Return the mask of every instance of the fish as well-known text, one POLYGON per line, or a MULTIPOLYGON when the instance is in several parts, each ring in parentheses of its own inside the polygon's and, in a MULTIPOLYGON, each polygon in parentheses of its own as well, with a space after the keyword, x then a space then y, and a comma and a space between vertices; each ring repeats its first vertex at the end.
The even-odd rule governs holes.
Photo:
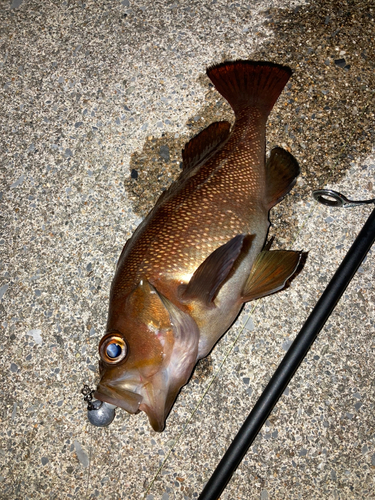
POLYGON ((266 161, 266 124, 268 116, 292 73, 289 67, 262 61, 236 60, 213 65, 207 69, 207 74, 217 91, 228 101, 235 115, 233 127, 228 121, 214 122, 189 141, 182 152, 183 167, 180 175, 162 195, 125 245, 119 258, 111 286, 106 331, 99 344, 99 366, 100 378, 94 396, 99 400, 124 409, 131 414, 145 412, 153 429, 159 433, 164 430, 167 417, 181 389, 188 381, 198 361, 207 356, 236 319, 245 303, 284 289, 295 275, 301 261, 301 251, 271 250, 266 242, 269 226, 269 212, 293 187, 300 172, 297 160, 287 151, 279 147, 274 148, 266 161))

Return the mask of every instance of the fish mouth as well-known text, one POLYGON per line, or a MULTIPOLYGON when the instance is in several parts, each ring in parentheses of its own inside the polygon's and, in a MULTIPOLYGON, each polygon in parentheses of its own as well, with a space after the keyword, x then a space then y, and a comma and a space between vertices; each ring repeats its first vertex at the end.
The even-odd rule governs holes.
POLYGON ((98 388, 94 393, 94 397, 101 401, 120 407, 124 409, 129 413, 134 414, 138 413, 140 410, 140 405, 143 399, 141 395, 128 390, 108 385, 99 384, 98 388))
POLYGON ((93 396, 99 400, 121 408, 131 414, 135 414, 141 411, 146 413, 153 429, 157 432, 161 432, 164 430, 166 417, 170 410, 178 391, 174 390, 171 391, 169 380, 168 370, 160 370, 151 375, 151 380, 146 380, 139 374, 127 373, 126 376, 114 378, 112 373, 106 374, 101 379, 93 396))
POLYGON ((161 405, 154 405, 144 402, 144 398, 139 394, 120 388, 114 388, 113 386, 100 384, 93 395, 96 399, 122 408, 131 414, 135 414, 144 411, 147 415, 153 429, 157 432, 162 432, 165 427, 165 413, 163 405, 159 407, 161 405))

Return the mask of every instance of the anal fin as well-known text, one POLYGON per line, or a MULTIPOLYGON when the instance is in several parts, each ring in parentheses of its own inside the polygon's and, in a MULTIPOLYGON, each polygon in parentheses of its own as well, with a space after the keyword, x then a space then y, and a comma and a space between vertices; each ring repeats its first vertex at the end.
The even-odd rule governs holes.
POLYGON ((262 250, 253 265, 243 291, 242 298, 243 302, 254 300, 274 293, 284 288, 288 279, 290 279, 296 272, 302 256, 302 252, 278 250, 274 251, 262 250))

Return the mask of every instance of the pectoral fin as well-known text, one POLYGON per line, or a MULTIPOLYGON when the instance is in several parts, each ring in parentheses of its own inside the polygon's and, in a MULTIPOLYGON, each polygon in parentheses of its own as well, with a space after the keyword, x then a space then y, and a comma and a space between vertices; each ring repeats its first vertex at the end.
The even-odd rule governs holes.
POLYGON ((271 251, 263 250, 258 256, 250 272, 250 274, 243 291, 243 302, 245 302, 263 297, 276 292, 284 288, 288 279, 291 278, 296 271, 301 259, 302 252, 292 251, 271 251))
POLYGON ((253 236, 241 234, 234 237, 230 241, 218 248, 211 254, 206 259, 196 270, 187 286, 181 289, 181 296, 183 300, 199 300, 208 306, 212 306, 212 302, 215 295, 222 284, 227 277, 232 268, 234 263, 239 256, 243 247, 245 239, 252 239, 253 236))

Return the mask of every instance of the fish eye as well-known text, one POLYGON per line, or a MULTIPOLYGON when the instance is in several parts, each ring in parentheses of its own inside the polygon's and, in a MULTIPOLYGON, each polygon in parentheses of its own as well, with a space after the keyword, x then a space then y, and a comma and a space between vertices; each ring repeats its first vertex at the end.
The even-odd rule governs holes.
POLYGON ((110 364, 116 364, 123 360, 126 356, 128 351, 126 342, 121 335, 117 334, 109 334, 103 337, 99 345, 99 353, 103 361, 110 364))
POLYGON ((122 348, 120 344, 116 343, 109 343, 106 349, 106 353, 109 358, 114 359, 118 358, 121 354, 122 352, 122 348))

